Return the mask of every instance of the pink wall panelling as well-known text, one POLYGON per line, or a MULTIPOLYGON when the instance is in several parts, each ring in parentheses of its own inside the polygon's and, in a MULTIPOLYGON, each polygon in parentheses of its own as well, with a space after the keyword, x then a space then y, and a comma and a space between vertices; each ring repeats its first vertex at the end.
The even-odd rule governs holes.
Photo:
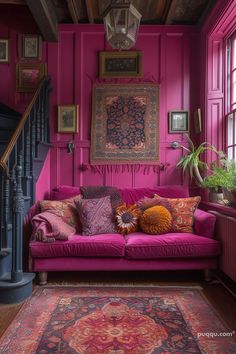
POLYGON ((36 201, 48 198, 49 197, 50 185, 50 165, 52 161, 51 160, 50 152, 48 152, 45 162, 37 181, 36 186, 36 190, 35 201, 36 201))
MULTIPOLYGON (((91 119, 92 115, 92 90, 94 82, 125 83, 130 81, 138 84, 139 80, 115 79, 99 80, 98 75, 98 53, 107 49, 104 32, 103 25, 60 25, 59 30, 59 40, 58 45, 48 43, 48 71, 52 79, 53 92, 51 98, 52 107, 51 112, 51 136, 53 144, 51 170, 51 188, 59 184, 85 185, 106 184, 122 187, 130 187, 153 186, 160 184, 188 183, 182 179, 180 171, 176 171, 175 166, 181 155, 181 150, 174 150, 169 146, 173 140, 183 141, 182 134, 168 134, 168 110, 192 110, 191 102, 197 95, 194 88, 199 78, 195 71, 190 68, 190 57, 198 57, 199 53, 191 43, 198 31, 193 27, 157 26, 141 26, 136 45, 133 49, 141 51, 143 56, 142 67, 143 76, 141 81, 153 81, 160 84, 160 163, 168 162, 171 166, 165 171, 158 173, 152 171, 148 173, 129 171, 122 172, 106 171, 102 175, 89 169, 81 172, 81 164, 89 164, 91 119), (57 104, 79 104, 79 132, 75 134, 58 134, 56 129, 57 123, 57 104), (66 153, 66 144, 72 140, 76 147, 72 154, 66 153)), ((192 111, 190 116, 192 120, 192 111)))
MULTIPOLYGON (((201 101, 203 125, 202 141, 207 141, 216 146, 218 150, 223 150, 225 143, 225 129, 224 118, 226 111, 226 54, 226 41, 232 32, 236 30, 236 9, 235 0, 219 0, 210 15, 206 20, 201 30, 201 51, 202 55, 201 68, 201 101)), ((216 159, 215 154, 209 153, 207 157, 208 161, 209 162, 216 159)))

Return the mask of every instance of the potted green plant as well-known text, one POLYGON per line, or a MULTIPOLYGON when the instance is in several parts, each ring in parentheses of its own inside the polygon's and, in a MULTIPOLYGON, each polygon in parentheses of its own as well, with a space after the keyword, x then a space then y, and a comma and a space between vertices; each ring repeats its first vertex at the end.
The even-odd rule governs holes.
POLYGON ((212 145, 207 142, 205 142, 201 143, 198 147, 195 147, 194 144, 190 138, 186 133, 185 135, 186 139, 189 145, 189 147, 187 147, 178 143, 175 146, 175 148, 182 148, 187 152, 186 155, 182 156, 180 160, 177 164, 177 167, 182 168, 184 173, 188 168, 190 175, 190 177, 195 179, 196 182, 200 187, 203 181, 203 177, 202 174, 204 170, 208 169, 208 165, 203 161, 201 159, 201 155, 206 152, 208 151, 212 151, 214 152, 222 158, 225 156, 223 152, 219 151, 212 145))

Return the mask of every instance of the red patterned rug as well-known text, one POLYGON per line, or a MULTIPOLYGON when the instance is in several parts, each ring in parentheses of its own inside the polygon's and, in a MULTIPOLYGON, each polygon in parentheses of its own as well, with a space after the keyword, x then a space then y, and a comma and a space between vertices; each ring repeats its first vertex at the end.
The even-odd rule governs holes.
POLYGON ((0 341, 0 353, 15 354, 30 354, 34 353, 43 354, 49 353, 80 354, 140 354, 157 353, 161 354, 206 353, 236 353, 236 344, 233 333, 224 325, 198 289, 158 288, 141 288, 63 287, 37 288, 31 299, 27 300, 14 320, 3 336, 0 341))

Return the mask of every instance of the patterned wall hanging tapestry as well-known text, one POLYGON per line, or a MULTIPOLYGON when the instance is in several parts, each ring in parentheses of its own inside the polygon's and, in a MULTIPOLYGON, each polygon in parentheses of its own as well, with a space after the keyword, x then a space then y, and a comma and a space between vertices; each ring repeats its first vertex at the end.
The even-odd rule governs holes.
POLYGON ((147 83, 143 84, 95 84, 93 92, 93 109, 92 120, 91 143, 91 164, 120 164, 149 163, 153 164, 158 163, 159 157, 159 86, 155 84, 147 83))

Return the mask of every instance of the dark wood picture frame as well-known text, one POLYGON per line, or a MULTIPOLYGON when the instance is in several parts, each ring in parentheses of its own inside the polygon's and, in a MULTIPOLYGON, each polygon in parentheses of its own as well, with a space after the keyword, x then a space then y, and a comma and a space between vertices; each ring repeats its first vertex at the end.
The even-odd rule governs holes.
POLYGON ((0 41, 0 63, 8 63, 9 61, 9 39, 3 38, 1 38, 0 41))
POLYGON ((178 110, 174 111, 170 111, 169 114, 169 133, 188 133, 189 131, 189 112, 184 110, 178 110))
POLYGON ((125 51, 117 52, 109 51, 105 52, 101 51, 103 52, 99 52, 99 78, 115 78, 128 77, 126 78, 142 77, 142 53, 139 51, 125 51))
POLYGON ((16 88, 18 92, 34 92, 37 87, 39 83, 42 79, 45 75, 46 77, 47 69, 46 64, 42 63, 36 63, 32 64, 28 63, 18 63, 16 67, 16 78, 17 76, 16 88))
POLYGON ((26 59, 39 60, 41 59, 42 45, 42 39, 40 35, 28 34, 23 34, 22 37, 21 47, 21 51, 22 55, 21 54, 22 59, 26 59))
POLYGON ((78 131, 78 115, 79 109, 78 105, 58 105, 58 122, 57 129, 58 133, 77 133, 78 131))

